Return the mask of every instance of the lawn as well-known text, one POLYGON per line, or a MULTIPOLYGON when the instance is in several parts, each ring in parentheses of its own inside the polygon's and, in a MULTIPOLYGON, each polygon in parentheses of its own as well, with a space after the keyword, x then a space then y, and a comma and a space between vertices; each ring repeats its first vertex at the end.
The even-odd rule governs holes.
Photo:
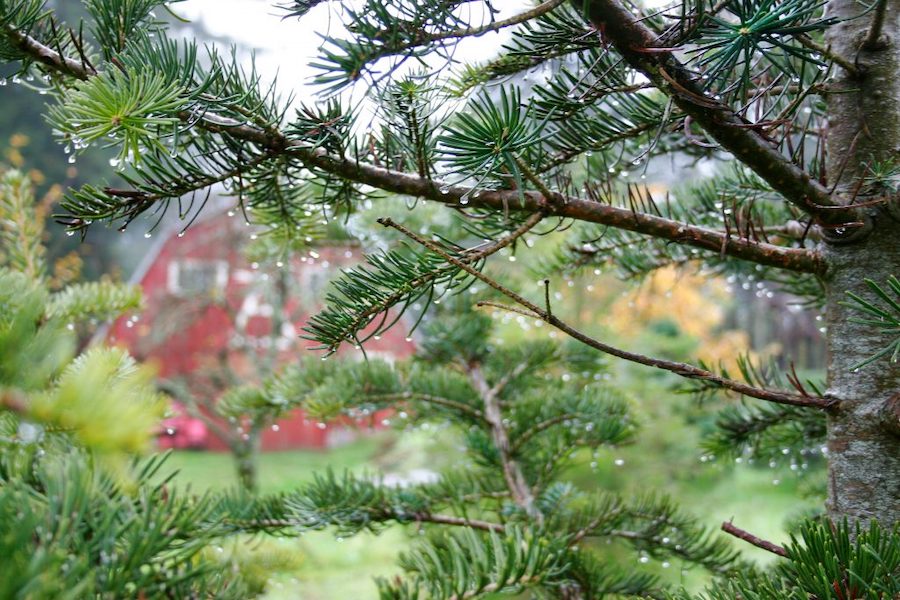
MULTIPOLYGON (((682 506, 712 528, 733 517, 738 525, 768 539, 784 540, 783 520, 809 503, 797 500, 797 477, 785 477, 783 472, 744 466, 727 466, 698 462, 696 454, 684 451, 686 427, 670 425, 678 420, 674 414, 656 414, 660 418, 646 421, 640 440, 633 446, 586 456, 567 474, 577 485, 619 491, 626 494, 653 488, 678 498, 682 506)), ((320 600, 339 598, 367 599, 377 597, 373 578, 397 574, 396 557, 408 544, 409 531, 394 527, 378 536, 364 535, 345 540, 337 539, 329 532, 312 532, 298 538, 262 542, 261 551, 272 550, 295 552, 302 557, 301 566, 294 571, 273 576, 266 598, 320 600)), ((263 493, 292 490, 325 469, 401 473, 433 463, 449 465, 450 457, 437 449, 432 434, 422 431, 406 433, 383 432, 328 451, 294 451, 262 454, 260 466, 260 484, 263 493)), ((173 452, 167 465, 180 471, 175 480, 178 485, 189 485, 195 491, 226 488, 236 483, 230 456, 223 453, 173 452)), ((660 565, 648 564, 634 567, 656 569, 672 581, 696 588, 706 579, 706 574, 697 570, 682 573, 677 563, 663 572, 660 565)), ((768 560, 770 555, 742 545, 749 559, 768 560)), ((247 543, 260 544, 256 539, 247 543)))

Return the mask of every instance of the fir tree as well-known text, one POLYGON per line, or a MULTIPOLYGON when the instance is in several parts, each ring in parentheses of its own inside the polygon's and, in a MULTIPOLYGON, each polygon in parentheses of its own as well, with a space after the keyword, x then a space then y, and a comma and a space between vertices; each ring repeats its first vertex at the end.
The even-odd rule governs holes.
MULTIPOLYGON (((547 1, 502 20, 492 3, 370 0, 362 7, 341 6, 347 37, 328 36, 316 65, 323 90, 334 93, 364 82, 378 102, 378 127, 364 127, 357 112, 336 98, 289 112, 289 103, 225 55, 171 39, 153 12, 174 3, 157 0, 90 0, 88 27, 61 24, 38 0, 6 0, 0 3, 1 55, 38 79, 53 100, 47 114, 62 141, 83 152, 91 144, 115 144, 128 189, 93 185, 69 192, 60 221, 82 234, 98 220, 126 224, 144 211, 174 208, 188 220, 201 208, 208 187, 227 181, 243 207, 285 215, 275 226, 291 236, 298 212, 352 213, 363 198, 385 202, 399 195, 446 205, 467 233, 451 240, 418 233, 390 218, 380 223, 408 238, 409 246, 370 256, 368 267, 350 271, 336 283, 329 305, 306 331, 328 353, 378 334, 421 299, 428 303, 478 280, 507 298, 482 302, 540 320, 598 351, 684 377, 701 388, 745 397, 748 408, 722 418, 730 445, 752 453, 778 439, 787 449, 828 446, 828 516, 836 526, 803 529, 803 544, 783 548, 729 526, 730 531, 788 557, 779 580, 760 578, 725 584, 713 597, 889 597, 897 592, 895 563, 900 484, 897 414, 900 230, 897 153, 900 136, 896 0, 876 0, 868 6, 848 0, 685 1, 652 11, 622 0, 547 1), (825 307, 829 358, 827 387, 819 392, 787 375, 780 380, 751 365, 740 378, 715 368, 649 357, 611 346, 574 327, 550 302, 559 268, 610 266, 634 276, 671 264, 756 280, 801 296, 810 308, 825 307), (549 270, 543 295, 514 290, 485 267, 491 256, 540 234, 563 237, 565 249, 549 270), (623 175, 658 156, 674 153, 731 164, 711 180, 686 187, 673 202, 623 175), (508 28, 512 37, 495 60, 459 67, 451 63, 456 43, 508 28), (418 60, 426 71, 411 73, 404 66, 418 60), (526 75, 541 81, 529 90, 521 83, 526 75), (455 68, 433 68, 443 58, 455 68), (862 521, 861 531, 841 520, 862 521)), ((496 572, 508 572, 498 557, 535 565, 521 577, 549 578, 559 565, 528 542, 527 530, 480 534, 472 527, 407 564, 424 579, 468 582, 465 566, 496 565, 496 572), (451 574, 432 568, 438 563, 456 565, 451 574)), ((447 588, 410 585, 387 593, 466 598, 469 585, 447 588)), ((593 588, 575 580, 545 593, 575 598, 593 588)), ((296 0, 285 5, 288 15, 302 19, 321 0, 296 0)), ((525 496, 519 507, 540 527, 541 516, 525 496)))
POLYGON ((561 345, 551 341, 527 342, 506 348, 491 344, 492 319, 486 315, 464 310, 428 324, 413 361, 392 365, 376 359, 327 366, 319 361, 286 371, 269 390, 272 397, 301 398, 300 405, 313 418, 367 420, 383 409, 394 409, 391 420, 404 426, 438 428, 449 425, 462 443, 460 454, 433 483, 396 487, 366 476, 325 474, 310 486, 284 499, 290 518, 300 530, 332 527, 338 536, 349 536, 365 530, 378 532, 392 522, 428 527, 428 536, 399 559, 408 578, 378 582, 381 598, 465 598, 498 591, 547 593, 555 597, 604 597, 611 594, 660 596, 662 584, 652 572, 614 568, 602 542, 621 542, 634 550, 636 564, 654 558, 723 573, 735 568, 736 554, 722 538, 711 535, 662 496, 623 498, 614 494, 583 491, 564 481, 564 473, 581 451, 632 443, 635 427, 626 398, 608 387, 602 355, 577 344, 561 345))
POLYGON ((42 247, 43 217, 35 211, 28 178, 13 170, 0 175, 0 382, 0 555, 4 556, 0 576, 0 598, 177 598, 200 597, 245 598, 247 589, 239 577, 223 576, 219 567, 203 554, 210 544, 243 529, 224 522, 218 498, 195 498, 169 489, 161 469, 164 457, 146 457, 166 408, 165 399, 157 393, 151 375, 121 350, 97 347, 76 354, 76 329, 93 318, 107 320, 140 305, 140 290, 108 282, 70 285, 51 291, 42 247))

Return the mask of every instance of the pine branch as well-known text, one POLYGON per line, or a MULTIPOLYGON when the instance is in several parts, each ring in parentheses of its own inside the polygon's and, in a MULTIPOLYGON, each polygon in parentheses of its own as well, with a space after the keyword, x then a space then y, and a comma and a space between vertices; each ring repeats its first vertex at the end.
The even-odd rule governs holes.
MULTIPOLYGON (((747 396, 778 403, 827 409, 833 407, 835 402, 831 400, 756 388, 739 381, 728 379, 704 369, 684 363, 653 358, 619 349, 594 339, 569 325, 515 292, 446 253, 442 249, 389 219, 379 219, 380 224, 396 229, 411 239, 505 295, 524 308, 530 317, 538 318, 562 331, 577 340, 602 352, 636 363, 668 371, 689 379, 700 379, 747 396)), ((491 306, 502 309, 508 308, 492 302, 481 302, 480 305, 491 306)))
POLYGON ((658 88, 670 96, 678 107, 706 130, 713 138, 766 181, 789 201, 827 225, 861 226, 866 217, 857 210, 829 211, 822 208, 837 206, 837 202, 824 187, 778 151, 766 136, 733 112, 727 105, 706 95, 684 66, 673 56, 671 48, 658 48, 656 35, 626 7, 617 0, 586 0, 585 14, 602 15, 604 36, 613 44, 628 64, 646 76, 658 88))
POLYGON ((387 394, 367 396, 365 401, 390 403, 393 402, 403 402, 411 400, 448 408, 455 411, 464 413, 475 420, 484 422, 485 418, 483 412, 465 404, 453 400, 432 395, 413 392, 404 392, 397 394, 387 394))
MULTIPOLYGON (((346 179, 390 192, 425 198, 449 205, 459 205, 462 198, 469 209, 484 208, 533 212, 541 208, 547 199, 525 192, 497 190, 481 190, 460 186, 450 186, 438 181, 398 172, 342 157, 329 155, 316 148, 311 148, 303 141, 291 139, 273 128, 266 129, 207 112, 182 111, 179 116, 185 123, 192 123, 207 131, 258 145, 276 154, 286 153, 299 157, 306 165, 346 179)), ((652 215, 578 198, 565 197, 563 202, 556 203, 550 213, 556 216, 612 226, 694 247, 718 251, 728 255, 760 264, 801 272, 823 273, 826 266, 817 253, 802 249, 788 249, 770 244, 739 239, 721 233, 652 215)), ((86 69, 33 40, 30 47, 35 55, 47 57, 46 64, 61 73, 86 79, 97 73, 92 69, 86 69)))
MULTIPOLYGON (((770 244, 737 238, 707 229, 637 211, 573 197, 564 196, 548 210, 550 215, 596 223, 668 240, 693 247, 702 248, 757 263, 799 272, 824 273, 825 263, 816 252, 803 249, 788 249, 770 244)), ((511 190, 480 190, 462 186, 453 186, 345 159, 314 155, 307 151, 298 151, 305 161, 332 173, 391 192, 425 198, 446 204, 457 205, 463 197, 467 207, 530 212, 541 209, 544 197, 534 193, 511 190)))

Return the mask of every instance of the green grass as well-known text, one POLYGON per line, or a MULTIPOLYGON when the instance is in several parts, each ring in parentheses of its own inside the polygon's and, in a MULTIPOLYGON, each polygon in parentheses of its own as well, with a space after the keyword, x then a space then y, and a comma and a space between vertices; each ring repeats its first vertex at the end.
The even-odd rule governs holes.
MULTIPOLYGON (((261 454, 259 468, 259 486, 262 493, 270 493, 293 490, 299 485, 312 479, 314 473, 322 472, 329 468, 339 472, 345 469, 364 470, 382 450, 387 440, 383 434, 361 439, 349 445, 327 450, 287 451, 261 454)), ((187 484, 197 491, 226 489, 237 485, 237 478, 231 455, 225 451, 221 453, 189 451, 174 451, 165 465, 171 470, 179 471, 176 482, 181 485, 187 484)))
MULTIPOLYGON (((779 543, 786 541, 785 519, 803 509, 817 505, 816 501, 799 499, 797 475, 787 470, 700 462, 700 432, 710 419, 687 398, 670 392, 668 378, 638 377, 628 372, 621 374, 635 397, 648 399, 634 404, 634 411, 641 425, 636 443, 622 448, 603 450, 593 456, 586 452, 566 476, 579 487, 619 492, 626 496, 651 491, 672 495, 684 511, 697 517, 706 526, 716 530, 724 520, 734 519, 735 524, 763 538, 779 543)), ((339 541, 328 531, 306 534, 300 538, 274 541, 303 556, 302 566, 294 572, 273 575, 266 598, 271 600, 349 598, 364 600, 377 597, 373 578, 397 575, 396 556, 409 545, 412 528, 394 527, 377 536, 366 534, 339 541)), ((260 456, 260 490, 265 493, 293 490, 326 469, 378 472, 402 472, 425 466, 437 470, 449 468, 461 457, 447 441, 426 431, 383 432, 328 451, 297 451, 268 453, 260 456)), ((228 453, 174 452, 167 466, 180 470, 175 484, 190 485, 193 490, 221 489, 236 485, 233 462, 228 453)), ((710 579, 700 568, 684 572, 676 560, 665 570, 661 564, 634 564, 634 568, 657 572, 673 583, 696 589, 710 579)), ((760 562, 770 562, 773 556, 739 541, 732 541, 745 557, 760 562)), ((613 550, 613 560, 633 560, 633 554, 613 550)))
MULTIPOLYGON (((402 528, 393 528, 378 535, 366 534, 343 540, 337 539, 328 531, 308 533, 297 539, 277 539, 265 542, 268 548, 276 546, 302 555, 302 565, 294 572, 274 574, 264 598, 268 600, 329 600, 333 598, 377 598, 374 578, 392 576, 399 572, 396 566, 397 555, 407 544, 407 535, 402 528)), ((403 435, 399 440, 394 432, 382 432, 344 446, 324 451, 293 451, 265 453, 260 456, 259 481, 262 494, 293 490, 312 479, 314 474, 330 468, 340 473, 346 469, 358 472, 386 470, 399 472, 427 464, 428 448, 431 442, 429 436, 422 434, 403 435)), ((236 486, 237 480, 231 455, 227 453, 176 451, 169 456, 165 471, 178 470, 173 483, 177 486, 189 486, 192 491, 221 490, 236 486)), ((247 543, 250 548, 259 543, 251 538, 247 543)))

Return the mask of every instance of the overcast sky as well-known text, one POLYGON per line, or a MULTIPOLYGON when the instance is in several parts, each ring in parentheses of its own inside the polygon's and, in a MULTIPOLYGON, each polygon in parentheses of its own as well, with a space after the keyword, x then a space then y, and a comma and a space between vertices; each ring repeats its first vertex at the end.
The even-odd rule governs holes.
MULTIPOLYGON (((279 88, 285 92, 293 89, 301 100, 307 100, 315 90, 307 84, 316 71, 308 67, 309 62, 316 57, 322 41, 320 34, 343 35, 344 30, 340 23, 341 2, 335 1, 323 2, 302 18, 283 19, 284 10, 276 8, 274 0, 188 0, 174 6, 175 12, 193 21, 200 21, 211 34, 231 39, 245 47, 256 49, 257 67, 265 77, 279 76, 279 88)), ((461 44, 455 56, 461 61, 475 61, 484 60, 496 54, 503 40, 509 38, 506 31, 487 35, 461 44)), ((527 4, 524 0, 503 2, 504 8, 497 18, 505 18, 527 4)))

